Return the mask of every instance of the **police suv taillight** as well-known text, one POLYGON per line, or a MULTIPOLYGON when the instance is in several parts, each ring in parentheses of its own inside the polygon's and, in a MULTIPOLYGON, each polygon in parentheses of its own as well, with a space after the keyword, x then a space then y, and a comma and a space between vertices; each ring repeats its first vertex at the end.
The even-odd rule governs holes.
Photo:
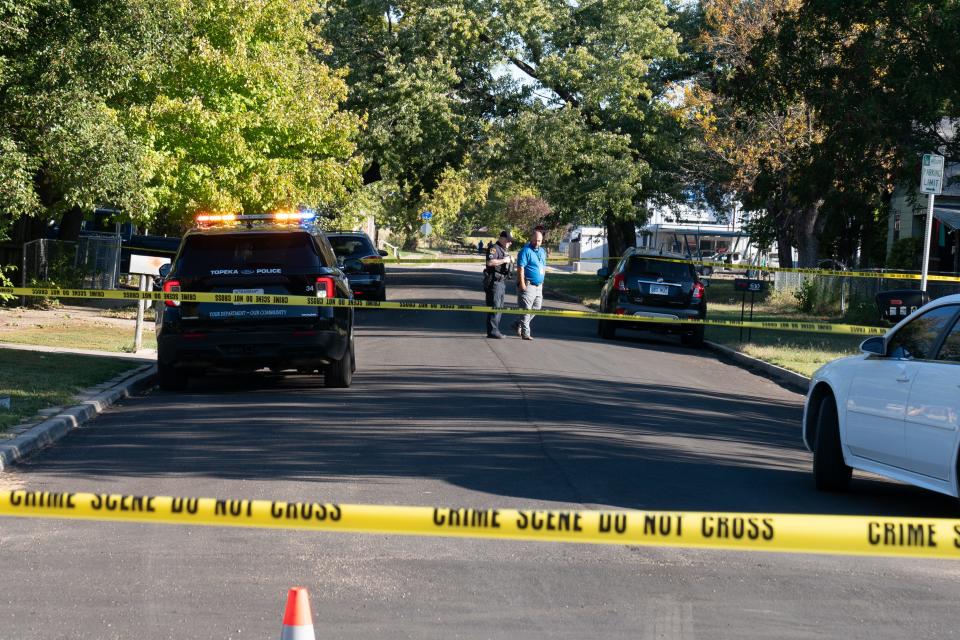
POLYGON ((704 285, 700 282, 695 282, 693 286, 692 294, 692 298, 697 299, 702 299, 705 290, 704 285))
MULTIPOLYGON (((163 283, 163 291, 169 293, 176 292, 180 292, 180 282, 177 280, 169 280, 163 283)), ((164 302, 166 306, 171 307, 175 307, 180 306, 180 301, 166 300, 164 302)))
POLYGON ((323 276, 316 279, 316 297, 325 298, 330 298, 334 297, 335 286, 334 279, 330 277, 323 276))

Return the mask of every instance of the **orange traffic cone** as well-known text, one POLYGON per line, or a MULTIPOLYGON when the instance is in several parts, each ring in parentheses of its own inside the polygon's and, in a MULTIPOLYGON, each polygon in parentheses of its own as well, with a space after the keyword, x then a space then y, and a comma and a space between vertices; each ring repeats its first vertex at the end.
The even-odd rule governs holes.
POLYGON ((293 587, 288 591, 288 595, 281 633, 280 640, 316 640, 312 621, 312 617, 307 589, 303 587, 293 587))

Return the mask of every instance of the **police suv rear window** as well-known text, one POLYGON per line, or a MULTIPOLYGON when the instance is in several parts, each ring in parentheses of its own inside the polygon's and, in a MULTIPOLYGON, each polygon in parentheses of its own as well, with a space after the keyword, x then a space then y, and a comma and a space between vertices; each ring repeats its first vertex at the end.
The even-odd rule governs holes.
POLYGON ((304 232, 282 233, 245 233, 189 236, 181 255, 179 269, 180 273, 199 276, 220 275, 260 275, 281 274, 288 270, 316 269, 323 264, 310 235, 304 232))
POLYGON ((632 257, 629 262, 626 270, 629 275, 636 276, 648 276, 673 281, 690 280, 694 278, 693 267, 687 263, 669 262, 641 257, 632 257))

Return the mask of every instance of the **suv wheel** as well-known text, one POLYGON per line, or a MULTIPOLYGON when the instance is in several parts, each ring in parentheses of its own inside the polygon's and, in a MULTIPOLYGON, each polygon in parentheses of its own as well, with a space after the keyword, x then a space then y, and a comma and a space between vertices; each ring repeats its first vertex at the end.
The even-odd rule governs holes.
POLYGON ((351 338, 350 347, 350 370, 352 374, 356 372, 356 359, 355 346, 353 341, 351 338))
POLYGON ((704 346, 705 326, 701 325, 695 328, 691 334, 683 334, 681 337, 681 344, 695 348, 700 348, 704 346))
POLYGON ((188 381, 188 376, 184 373, 176 368, 173 364, 165 364, 158 361, 158 383, 161 390, 168 391, 181 391, 187 388, 188 381))
POLYGON ((341 358, 326 366, 324 370, 324 383, 327 388, 348 388, 351 386, 354 367, 354 352, 352 339, 348 344, 347 350, 341 358))
POLYGON ((853 471, 844 461, 841 446, 836 406, 832 397, 828 396, 821 400, 817 416, 817 423, 816 440, 814 448, 813 472, 816 488, 822 491, 839 491, 844 489, 849 485, 853 471))

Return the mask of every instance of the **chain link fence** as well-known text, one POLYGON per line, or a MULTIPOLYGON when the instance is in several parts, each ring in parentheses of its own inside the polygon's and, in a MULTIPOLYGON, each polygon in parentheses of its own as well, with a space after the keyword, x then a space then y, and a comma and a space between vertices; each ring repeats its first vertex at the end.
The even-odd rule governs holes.
POLYGON ((65 287, 100 289, 115 289, 119 278, 121 238, 114 235, 82 236, 78 241, 64 241, 48 239, 40 239, 25 243, 23 249, 21 276, 21 286, 29 286, 33 283, 42 283, 65 287))
POLYGON ((112 235, 83 236, 78 240, 76 250, 76 265, 83 273, 82 287, 94 289, 115 289, 119 281, 121 256, 121 237, 112 235))
MULTIPOLYGON (((838 314, 857 321, 875 321, 880 318, 881 310, 876 300, 879 293, 897 290, 920 291, 920 280, 890 278, 891 273, 920 273, 900 271, 896 272, 876 271, 876 278, 866 277, 825 276, 813 274, 786 272, 774 272, 773 286, 778 295, 789 295, 794 297, 802 311, 824 314, 838 314)), ((960 293, 960 283, 928 281, 927 290, 931 299, 960 293)))

